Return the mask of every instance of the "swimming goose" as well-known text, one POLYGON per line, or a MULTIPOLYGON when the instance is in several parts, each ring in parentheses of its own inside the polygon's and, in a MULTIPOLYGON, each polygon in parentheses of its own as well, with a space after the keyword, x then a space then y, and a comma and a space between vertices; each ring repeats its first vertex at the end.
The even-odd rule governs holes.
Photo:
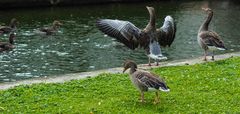
POLYGON ((60 26, 64 25, 59 21, 55 20, 52 25, 51 27, 46 27, 40 28, 40 29, 35 31, 36 34, 43 35, 51 35, 57 32, 57 31, 60 27, 60 26))
POLYGON ((158 91, 160 90, 164 92, 169 92, 170 90, 166 83, 162 78, 157 75, 150 72, 145 71, 137 70, 137 66, 135 62, 133 61, 127 60, 129 61, 126 61, 125 60, 123 73, 128 69, 130 68, 129 75, 132 82, 135 86, 140 92, 141 96, 141 102, 144 102, 144 92, 153 91, 155 91, 156 97, 154 103, 159 103, 159 98, 158 91))
POLYGON ((171 16, 167 16, 165 19, 164 25, 160 29, 156 29, 156 24, 155 19, 156 21, 155 11, 153 7, 150 7, 146 6, 150 16, 150 19, 146 27, 142 30, 136 27, 135 25, 128 21, 118 20, 107 19, 103 19, 97 20, 96 24, 100 31, 101 31, 109 36, 114 38, 118 41, 122 43, 129 48, 133 50, 139 47, 144 48, 149 59, 149 67, 151 64, 151 59, 153 59, 157 62, 157 66, 159 61, 160 60, 167 59, 167 57, 163 56, 161 50, 159 43, 166 47, 166 45, 170 46, 175 36, 176 29, 175 25, 171 16))
POLYGON ((226 50, 225 45, 224 47, 224 42, 222 41, 220 37, 217 33, 213 31, 209 31, 208 28, 209 25, 213 15, 213 11, 209 8, 203 8, 201 9, 208 13, 208 15, 206 19, 200 27, 198 33, 198 42, 201 48, 204 49, 204 59, 202 60, 207 61, 206 55, 207 57, 207 51, 212 51, 212 60, 214 60, 214 55, 213 51, 217 49, 220 50, 226 50))
POLYGON ((7 51, 12 49, 15 48, 14 45, 15 34, 14 33, 10 33, 9 38, 9 42, 0 42, 0 52, 7 51))
POLYGON ((9 25, 10 26, 0 26, 0 34, 7 34, 16 30, 17 29, 17 25, 20 23, 16 20, 18 19, 13 18, 12 20, 11 18, 11 21, 9 25))

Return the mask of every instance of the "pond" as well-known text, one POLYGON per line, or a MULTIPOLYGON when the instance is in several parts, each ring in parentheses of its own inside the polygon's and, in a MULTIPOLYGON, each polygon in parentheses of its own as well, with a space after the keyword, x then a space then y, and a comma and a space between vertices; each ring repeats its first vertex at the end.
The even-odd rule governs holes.
MULTIPOLYGON (((144 28, 148 22, 149 16, 145 6, 152 6, 155 8, 157 15, 157 27, 161 26, 166 15, 170 15, 177 21, 177 28, 176 39, 170 48, 163 48, 163 54, 170 58, 167 60, 173 60, 191 58, 202 56, 203 52, 197 44, 197 32, 206 15, 200 8, 204 6, 208 6, 213 9, 214 13, 215 14, 209 28, 219 33, 228 49, 227 51, 218 51, 217 54, 238 51, 240 50, 240 34, 238 33, 240 29, 240 5, 238 2, 224 1, 200 1, 174 2, 170 2, 135 3, 129 4, 118 4, 96 5, 85 6, 65 7, 37 8, 35 9, 23 9, 1 10, 0 13, 0 24, 8 23, 11 18, 17 18, 20 23, 17 33, 17 37, 15 43, 16 48, 13 50, 8 52, 0 53, 0 82, 8 82, 37 77, 43 77, 63 74, 89 71, 122 66, 123 61, 127 59, 135 60, 138 63, 147 63, 148 61, 143 49, 131 50, 109 37, 106 37, 96 28, 95 23, 97 19, 104 18, 127 20, 133 23, 140 28, 144 28), (37 28, 51 24, 54 19, 60 20, 64 24, 56 35, 48 37, 42 37, 34 34, 33 31, 37 28)), ((7 36, 0 36, 0 41, 4 41, 8 39, 7 36)))

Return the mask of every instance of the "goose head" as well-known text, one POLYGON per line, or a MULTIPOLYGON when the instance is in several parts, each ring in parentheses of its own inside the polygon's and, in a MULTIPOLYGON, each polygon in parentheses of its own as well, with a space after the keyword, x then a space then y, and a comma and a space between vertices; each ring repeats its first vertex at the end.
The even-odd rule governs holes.
POLYGON ((137 69, 137 65, 134 61, 128 60, 126 61, 125 61, 123 65, 124 67, 123 74, 127 69, 131 68, 133 69, 137 69))
POLYGON ((208 13, 212 12, 212 9, 208 8, 202 8, 202 10, 208 13))
POLYGON ((53 26, 59 27, 63 25, 60 21, 56 20, 53 22, 53 26))
POLYGON ((12 18, 10 22, 9 26, 13 28, 17 26, 19 23, 19 22, 16 18, 12 18))
POLYGON ((154 12, 154 8, 152 7, 146 6, 146 8, 147 8, 149 12, 154 12))

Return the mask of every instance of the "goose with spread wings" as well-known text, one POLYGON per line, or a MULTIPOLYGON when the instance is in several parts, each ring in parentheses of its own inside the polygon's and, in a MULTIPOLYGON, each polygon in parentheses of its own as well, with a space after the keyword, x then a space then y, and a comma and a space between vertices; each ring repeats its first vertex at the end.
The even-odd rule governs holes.
POLYGON ((167 16, 162 27, 158 29, 156 29, 156 20, 155 11, 153 7, 150 7, 146 6, 147 9, 150 15, 150 19, 146 27, 142 30, 135 26, 135 25, 128 21, 119 20, 105 19, 99 19, 96 24, 100 31, 101 31, 109 36, 114 38, 118 41, 122 43, 129 48, 133 50, 139 47, 144 48, 146 51, 147 56, 149 57, 149 65, 151 65, 151 61, 150 60, 153 59, 157 62, 157 66, 160 60, 167 59, 167 57, 163 56, 161 50, 160 45, 163 46, 170 46, 172 43, 175 37, 176 30, 176 26, 172 17, 171 16, 167 16))

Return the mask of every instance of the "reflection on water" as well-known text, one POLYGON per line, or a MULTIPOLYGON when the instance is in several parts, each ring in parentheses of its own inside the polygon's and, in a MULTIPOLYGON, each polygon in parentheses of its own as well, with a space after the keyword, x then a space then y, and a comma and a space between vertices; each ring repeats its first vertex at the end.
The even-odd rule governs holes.
MULTIPOLYGON (((69 7, 38 9, 24 9, 5 11, 0 11, 0 24, 7 23, 13 17, 17 18, 20 22, 16 42, 16 47, 13 51, 1 53, 0 56, 0 82, 14 81, 34 77, 39 77, 70 73, 81 72, 120 66, 125 59, 131 59, 136 61, 139 63, 147 63, 147 57, 143 54, 144 50, 140 49, 132 51, 110 38, 103 35, 95 26, 96 19, 102 18, 106 18, 126 20, 130 21, 140 28, 144 28, 148 21, 149 16, 145 6, 147 5, 155 7, 157 14, 157 26, 160 27, 166 15, 172 15, 177 22, 177 32, 176 39, 171 48, 167 48, 163 49, 164 54, 171 60, 187 58, 197 57, 202 55, 202 51, 198 46, 196 38, 198 29, 206 15, 201 10, 201 6, 210 6, 214 11, 214 16, 209 28, 219 33, 225 42, 229 50, 224 52, 216 52, 221 53, 236 51, 239 51, 240 47, 239 35, 240 6, 235 3, 222 1, 220 2, 216 1, 206 2, 201 1, 199 2, 162 2, 150 3, 128 4, 115 4, 95 6, 84 6, 71 8, 69 7), (48 37, 34 36, 33 31, 38 28, 43 26, 50 25, 54 19, 59 19, 65 24, 56 35, 48 37)), ((7 36, 1 36, 0 41, 7 40, 7 36)))

